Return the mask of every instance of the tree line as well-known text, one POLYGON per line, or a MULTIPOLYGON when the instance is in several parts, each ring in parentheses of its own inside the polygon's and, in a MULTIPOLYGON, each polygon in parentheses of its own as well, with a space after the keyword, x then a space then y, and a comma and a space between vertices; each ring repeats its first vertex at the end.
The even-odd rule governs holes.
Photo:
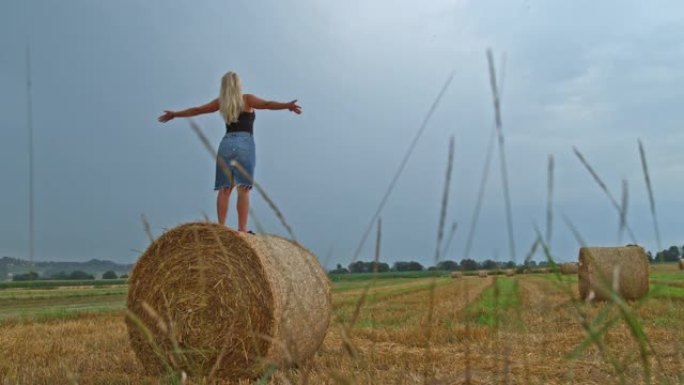
MULTIPOLYGON (((480 262, 466 257, 459 262, 452 260, 441 261, 434 266, 426 267, 419 262, 411 261, 402 261, 396 262, 391 266, 387 263, 383 262, 367 261, 357 261, 352 263, 345 267, 338 263, 335 268, 329 272, 332 274, 357 273, 421 271, 427 270, 430 271, 434 270, 447 271, 465 271, 488 270, 544 267, 548 266, 548 261, 538 261, 531 260, 522 265, 518 265, 514 261, 500 262, 489 259, 480 262)), ((649 250, 647 253, 650 263, 669 262, 676 262, 684 257, 684 247, 672 246, 668 248, 658 252, 654 255, 649 250)))
MULTIPOLYGON (((12 281, 24 281, 47 280, 92 280, 96 279, 94 275, 78 270, 76 270, 69 273, 63 272, 56 273, 45 277, 41 277, 40 274, 34 271, 23 274, 17 274, 12 277, 12 281)), ((115 272, 110 270, 102 274, 102 279, 109 279, 128 278, 127 273, 119 276, 115 272)))
POLYGON ((678 262, 684 255, 684 246, 680 247, 675 246, 671 246, 668 248, 663 250, 656 253, 655 256, 649 251, 647 254, 651 262, 678 262))

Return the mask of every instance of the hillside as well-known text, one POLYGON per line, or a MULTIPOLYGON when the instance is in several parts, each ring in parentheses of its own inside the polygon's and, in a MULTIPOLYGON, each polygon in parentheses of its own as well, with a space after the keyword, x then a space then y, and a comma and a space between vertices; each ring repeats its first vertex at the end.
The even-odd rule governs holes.
MULTIPOLYGON (((84 262, 34 262, 32 270, 40 274, 41 277, 48 277, 54 274, 61 272, 69 273, 73 271, 78 270, 95 275, 98 279, 105 272, 110 270, 115 271, 117 275, 128 274, 134 265, 130 264, 120 264, 110 261, 94 259, 84 262)), ((0 259, 0 281, 9 279, 10 275, 23 274, 31 270, 30 262, 25 260, 5 256, 0 259)))

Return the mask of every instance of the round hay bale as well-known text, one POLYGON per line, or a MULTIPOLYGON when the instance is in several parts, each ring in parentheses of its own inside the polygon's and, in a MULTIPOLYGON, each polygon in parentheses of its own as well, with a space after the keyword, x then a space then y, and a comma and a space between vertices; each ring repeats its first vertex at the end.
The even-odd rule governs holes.
POLYGON ((588 299, 591 294, 592 299, 605 300, 610 298, 610 288, 614 288, 622 298, 630 300, 639 299, 649 292, 649 263, 644 249, 638 246, 629 246, 627 247, 581 247, 579 254, 578 284, 581 299, 588 299))
POLYGON ((451 278, 458 279, 459 279, 463 277, 463 273, 459 271, 455 271, 451 273, 451 278))
POLYGON ((684 259, 680 259, 678 263, 679 268, 680 270, 684 270, 684 259))
POLYGON ((504 273, 505 273, 505 276, 510 277, 515 275, 515 270, 511 269, 506 269, 504 273))
POLYGON ((136 264, 129 281, 127 326, 132 347, 148 373, 159 373, 169 369, 182 370, 192 376, 209 376, 221 378, 254 378, 271 365, 286 366, 298 363, 313 355, 322 344, 330 319, 330 286, 327 276, 314 255, 293 241, 271 235, 239 233, 219 224, 203 223, 188 223, 169 230, 152 243, 136 264))
POLYGON ((483 278, 488 276, 488 272, 484 270, 480 270, 478 273, 478 277, 479 277, 483 278))
POLYGON ((569 275, 570 274, 577 274, 579 270, 579 264, 576 262, 569 262, 571 263, 566 263, 560 264, 560 270, 561 274, 569 275))

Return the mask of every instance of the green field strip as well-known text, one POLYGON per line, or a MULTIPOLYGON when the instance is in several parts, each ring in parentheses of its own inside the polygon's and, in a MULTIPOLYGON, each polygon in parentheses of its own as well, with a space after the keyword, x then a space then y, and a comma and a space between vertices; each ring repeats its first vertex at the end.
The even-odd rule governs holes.
MULTIPOLYGON (((355 290, 363 290, 371 281, 362 280, 360 281, 332 282, 332 291, 335 293, 343 293, 355 290)), ((390 278, 388 279, 378 279, 372 284, 371 289, 376 289, 389 287, 423 282, 425 279, 410 279, 390 278)))
MULTIPOLYGON (((413 293, 428 290, 432 287, 432 281, 428 279, 426 280, 422 280, 414 285, 406 286, 399 288, 392 289, 391 287, 378 290, 375 290, 371 287, 365 299, 365 304, 368 305, 383 301, 394 297, 413 293)), ((333 308, 356 304, 363 294, 359 292, 359 295, 351 296, 341 299, 333 300, 333 308)), ((451 283, 451 279, 437 279, 435 282, 435 287, 442 286, 451 283)))
POLYGON ((482 292, 478 298, 466 307, 465 312, 467 318, 476 323, 492 326, 500 323, 501 313, 520 306, 519 284, 517 279, 497 279, 493 284, 482 292))
POLYGON ((14 317, 18 317, 45 312, 60 310, 67 310, 78 311, 98 309, 121 309, 125 307, 126 299, 126 295, 110 295, 106 296, 89 296, 70 298, 47 298, 33 299, 11 300, 6 299, 0 300, 0 318, 14 317))
POLYGON ((28 289, 45 289, 65 287, 86 287, 90 286, 97 287, 109 286, 124 285, 127 283, 127 279, 113 279, 111 280, 50 280, 28 281, 14 281, 0 282, 0 290, 21 288, 28 289))
POLYGON ((667 285, 652 284, 650 288, 650 293, 649 293, 652 297, 661 298, 665 298, 684 299, 684 287, 679 287, 667 285))
MULTIPOLYGON (((376 306, 381 305, 382 309, 377 310, 383 312, 384 320, 379 320, 374 316, 361 315, 355 325, 360 328, 370 328, 385 327, 389 328, 398 327, 405 327, 407 322, 422 314, 415 311, 415 305, 396 301, 393 300, 404 296, 429 291, 433 285, 429 279, 427 283, 415 286, 402 288, 404 290, 394 290, 390 292, 386 292, 377 293, 376 298, 371 299, 369 294, 364 302, 363 307, 364 312, 373 311, 376 306), (392 318, 387 316, 392 314, 392 318)), ((353 312, 355 306, 339 306, 333 305, 334 317, 335 323, 346 323, 353 312)), ((452 283, 452 279, 436 280, 434 288, 437 289, 452 283)), ((360 295, 351 301, 345 301, 345 305, 356 305, 360 297, 360 295)))
POLYGON ((99 288, 77 289, 54 289, 42 290, 34 289, 30 290, 22 289, 13 289, 0 291, 0 301, 5 300, 15 300, 53 298, 64 298, 87 297, 114 295, 125 295, 128 290, 126 286, 122 286, 117 288, 99 288))

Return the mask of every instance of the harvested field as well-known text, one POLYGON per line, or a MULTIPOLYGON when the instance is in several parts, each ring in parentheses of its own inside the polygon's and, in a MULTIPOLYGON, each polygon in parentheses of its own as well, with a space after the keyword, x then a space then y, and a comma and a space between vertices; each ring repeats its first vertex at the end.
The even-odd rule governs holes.
MULTIPOLYGON (((629 309, 647 337, 646 358, 642 359, 640 343, 616 306, 609 303, 588 305, 570 300, 578 297, 577 276, 533 275, 482 278, 466 276, 456 281, 450 278, 378 279, 356 312, 360 298, 372 280, 333 283, 333 321, 321 349, 314 358, 299 368, 275 371, 265 384, 423 384, 432 379, 435 384, 492 384, 596 384, 647 383, 647 374, 651 383, 680 383, 684 372, 684 293, 677 294, 684 277, 675 272, 654 273, 651 295, 642 301, 628 303, 629 309), (594 341, 587 339, 586 320, 594 331, 608 329, 594 341)), ((82 384, 173 384, 170 380, 145 375, 129 344, 123 311, 114 309, 102 314, 87 311, 66 316, 56 313, 51 317, 34 317, 17 309, 28 312, 33 301, 42 299, 14 298, 3 303, 6 316, 0 325, 0 383, 21 384, 77 383, 82 384)), ((62 302, 83 300, 65 288, 62 302)), ((87 297, 96 302, 120 297, 113 294, 87 297)), ((191 378, 187 384, 202 384, 201 380, 191 378)))

